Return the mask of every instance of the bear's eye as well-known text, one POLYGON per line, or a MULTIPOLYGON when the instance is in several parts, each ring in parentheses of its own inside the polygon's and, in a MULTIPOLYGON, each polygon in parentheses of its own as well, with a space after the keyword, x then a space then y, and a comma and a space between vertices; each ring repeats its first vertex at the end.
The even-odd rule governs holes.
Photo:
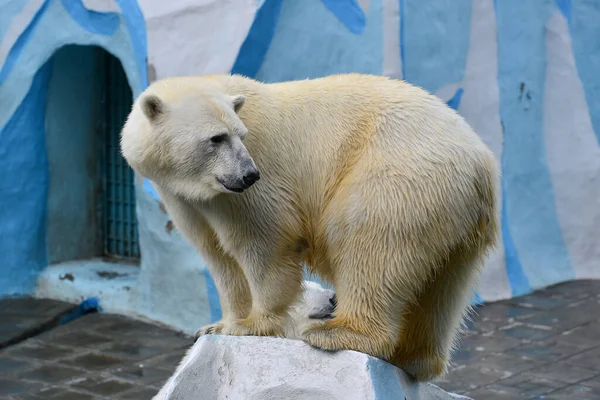
POLYGON ((210 138, 211 143, 215 144, 219 144, 224 142, 227 138, 227 134, 218 134, 220 135, 216 135, 210 138))

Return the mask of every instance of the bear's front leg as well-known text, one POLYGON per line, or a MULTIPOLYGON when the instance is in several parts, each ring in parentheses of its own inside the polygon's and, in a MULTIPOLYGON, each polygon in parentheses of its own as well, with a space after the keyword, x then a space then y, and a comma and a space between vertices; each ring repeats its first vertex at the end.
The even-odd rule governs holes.
POLYGON ((230 255, 224 252, 215 233, 202 215, 189 202, 166 191, 157 186, 157 190, 173 220, 174 224, 186 238, 201 254, 208 268, 217 288, 222 312, 222 320, 202 327, 195 333, 195 339, 206 334, 221 334, 226 326, 237 319, 244 318, 249 314, 252 302, 249 286, 244 274, 237 261, 230 255))
POLYGON ((227 334, 227 328, 237 320, 248 316, 252 302, 249 286, 242 270, 235 259, 223 253, 221 249, 215 247, 212 252, 206 249, 202 252, 218 291, 222 313, 222 319, 214 323, 204 326, 197 330, 195 336, 195 340, 206 334, 227 334))
POLYGON ((252 298, 252 308, 248 316, 225 326, 222 332, 225 334, 241 336, 247 335, 258 336, 284 336, 284 328, 289 307, 298 297, 302 289, 302 279, 303 271, 298 261, 292 258, 263 256, 259 254, 248 254, 240 263, 248 281, 252 298))

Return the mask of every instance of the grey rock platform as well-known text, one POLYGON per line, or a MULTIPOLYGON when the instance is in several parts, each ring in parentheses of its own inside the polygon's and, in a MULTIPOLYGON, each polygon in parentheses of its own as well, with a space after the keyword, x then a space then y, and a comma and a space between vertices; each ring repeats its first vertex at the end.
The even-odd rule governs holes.
POLYGON ((286 399, 295 400, 396 400, 421 400, 470 399, 463 396, 449 393, 432 384, 414 382, 401 370, 378 359, 353 351, 326 352, 315 349, 301 341, 266 337, 237 337, 214 335, 207 335, 200 338, 189 351, 175 372, 156 396, 155 400, 229 399, 274 400, 286 399))

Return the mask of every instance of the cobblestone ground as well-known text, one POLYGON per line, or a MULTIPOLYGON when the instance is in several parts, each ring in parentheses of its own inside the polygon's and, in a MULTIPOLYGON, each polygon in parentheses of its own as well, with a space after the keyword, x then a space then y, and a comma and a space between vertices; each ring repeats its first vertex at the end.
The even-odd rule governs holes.
POLYGON ((435 383, 446 390, 465 395, 477 400, 532 399, 600 400, 600 281, 581 280, 560 284, 529 295, 486 305, 479 308, 467 336, 462 340, 460 349, 454 356, 454 367, 444 379, 435 383))
MULTIPOLYGON (((514 399, 600 399, 600 281, 576 281, 558 285, 530 295, 479 307, 471 328, 454 358, 454 366, 446 378, 435 383, 449 391, 465 394, 477 400, 514 399)), ((150 399, 171 374, 187 348, 191 345, 192 339, 167 329, 118 316, 99 313, 86 315, 67 324, 58 326, 0 350, 0 399, 150 399)), ((73 306, 68 304, 46 300, 11 299, 0 301, 0 346, 26 331, 39 326, 73 306)))

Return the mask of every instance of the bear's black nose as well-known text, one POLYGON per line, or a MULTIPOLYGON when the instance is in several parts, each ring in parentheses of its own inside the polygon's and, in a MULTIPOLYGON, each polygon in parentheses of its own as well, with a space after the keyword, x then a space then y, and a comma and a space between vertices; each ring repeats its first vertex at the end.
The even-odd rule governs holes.
POLYGON ((257 181, 260 179, 260 174, 258 170, 254 170, 252 171, 251 171, 243 177, 243 182, 245 187, 247 188, 251 186, 257 181))

